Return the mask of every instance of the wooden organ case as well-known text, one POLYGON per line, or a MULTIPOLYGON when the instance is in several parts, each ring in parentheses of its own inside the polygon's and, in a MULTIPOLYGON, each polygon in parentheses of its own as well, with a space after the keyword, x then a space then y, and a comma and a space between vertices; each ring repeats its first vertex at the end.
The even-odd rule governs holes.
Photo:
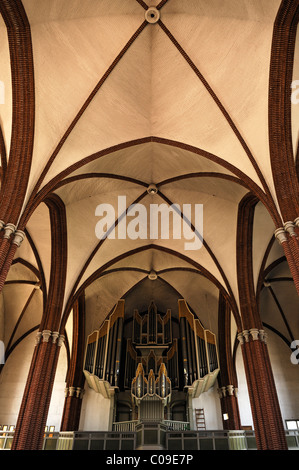
POLYGON ((84 369, 83 371, 89 386, 97 392, 101 393, 106 398, 111 398, 119 387, 121 348, 123 331, 124 317, 124 301, 119 301, 109 319, 104 322, 100 329, 93 332, 88 338, 85 354, 84 369))
POLYGON ((219 364, 216 337, 211 331, 204 329, 200 322, 190 311, 185 300, 181 299, 178 303, 178 316, 174 318, 170 309, 164 315, 158 312, 155 303, 151 302, 146 312, 140 313, 135 309, 132 317, 125 322, 125 300, 119 301, 109 319, 104 322, 100 328, 88 336, 85 355, 84 372, 88 385, 106 398, 116 398, 114 417, 114 421, 121 417, 118 411, 125 402, 128 407, 127 420, 162 422, 171 415, 170 411, 179 396, 184 396, 186 401, 191 398, 195 398, 213 386, 219 371, 219 364))

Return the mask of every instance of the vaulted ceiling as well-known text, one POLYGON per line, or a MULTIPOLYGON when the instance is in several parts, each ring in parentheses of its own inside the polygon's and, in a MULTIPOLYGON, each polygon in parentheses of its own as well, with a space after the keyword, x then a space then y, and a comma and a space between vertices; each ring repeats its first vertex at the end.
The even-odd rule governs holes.
MULTIPOLYGON (((18 250, 3 292, 6 343, 13 343, 40 323, 43 293, 32 284, 39 282, 45 292, 49 286, 51 262, 51 226, 45 196, 54 192, 65 203, 67 223, 67 274, 64 301, 65 309, 80 289, 85 288, 87 311, 87 334, 100 325, 119 298, 125 297, 132 306, 132 293, 140 309, 152 296, 162 309, 175 304, 176 299, 183 296, 205 326, 216 332, 219 289, 226 293, 234 305, 239 306, 237 274, 237 217, 240 200, 250 191, 262 201, 256 206, 253 237, 254 280, 258 295, 265 276, 284 263, 284 270, 288 270, 280 247, 273 237, 275 226, 270 208, 274 208, 279 216, 269 151, 268 104, 271 51, 274 24, 281 0, 168 0, 146 2, 141 0, 22 0, 30 26, 34 66, 35 112, 33 155, 23 212, 28 215, 27 238, 18 250), (124 239, 99 241, 95 234, 95 209, 101 203, 113 205, 117 213, 118 195, 126 196, 127 207, 138 200, 149 209, 150 204, 203 204, 203 247, 195 251, 185 251, 183 240, 124 239), (157 7, 161 19, 151 24, 145 17, 148 6, 157 7), (153 195, 146 191, 150 184, 157 185, 158 193, 153 195), (158 280, 150 281, 147 276, 153 269, 158 275, 158 280), (33 206, 33 194, 40 203, 33 206), (26 305, 26 314, 19 316, 26 305)), ((10 149, 13 116, 12 109, 11 67, 6 26, 0 17, 0 47, 1 79, 5 85, 5 103, 0 106, 0 121, 7 157, 10 149)), ((292 105, 292 135, 295 160, 298 140, 299 106, 292 105)), ((271 324, 270 312, 274 309, 263 288, 261 296, 268 325, 280 331, 280 319, 271 324)), ((299 305, 295 290, 291 286, 288 299, 282 299, 284 311, 289 312, 289 304, 293 305, 291 315, 299 305)), ((298 40, 294 68, 294 78, 299 72, 298 40)), ((299 332, 298 321, 292 321, 293 336, 299 332)), ((287 271, 282 282, 293 284, 287 271)), ((290 338, 284 322, 282 328, 284 336, 290 338)), ((275 315, 282 315, 276 303, 275 315)))

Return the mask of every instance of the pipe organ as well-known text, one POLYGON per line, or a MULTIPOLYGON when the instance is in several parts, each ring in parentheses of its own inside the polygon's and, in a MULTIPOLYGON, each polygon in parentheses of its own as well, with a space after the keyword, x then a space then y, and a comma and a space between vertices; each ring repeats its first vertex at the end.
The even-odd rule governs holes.
POLYGON ((124 317, 124 301, 119 301, 109 319, 104 322, 100 329, 92 333, 88 338, 85 355, 84 375, 85 375, 88 385, 96 391, 103 394, 104 397, 109 398, 113 396, 114 392, 119 386, 120 370, 121 348, 123 331, 124 317))
POLYGON ((131 402, 131 408, 137 411, 137 418, 145 420, 164 420, 166 407, 170 408, 175 401, 174 397, 183 394, 187 397, 195 398, 213 386, 219 371, 219 364, 216 337, 210 330, 204 329, 201 323, 190 311, 185 300, 178 300, 178 315, 173 318, 171 310, 167 310, 166 314, 159 313, 153 301, 149 306, 147 312, 139 313, 136 309, 132 315, 125 319, 125 300, 120 300, 108 320, 104 322, 100 328, 88 336, 85 355, 84 373, 89 386, 107 398, 117 397, 121 395, 127 397, 126 402, 131 402))
POLYGON ((180 334, 182 350, 183 373, 184 379, 184 386, 189 389, 193 398, 198 397, 199 395, 213 386, 219 371, 219 364, 216 340, 216 336, 210 330, 204 329, 198 319, 195 318, 188 308, 187 303, 183 300, 179 300, 179 314, 180 334))

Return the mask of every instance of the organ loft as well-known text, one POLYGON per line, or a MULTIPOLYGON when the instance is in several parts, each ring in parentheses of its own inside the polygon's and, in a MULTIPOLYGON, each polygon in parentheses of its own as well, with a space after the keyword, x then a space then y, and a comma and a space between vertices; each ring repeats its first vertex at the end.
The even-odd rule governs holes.
POLYGON ((216 337, 211 331, 204 328, 199 320, 190 310, 185 300, 181 299, 178 302, 178 315, 174 316, 169 308, 166 312, 159 312, 153 300, 145 312, 135 311, 125 319, 125 300, 119 300, 109 318, 99 328, 88 336, 85 355, 84 372, 89 387, 111 401, 111 429, 123 429, 124 424, 130 429, 138 430, 138 426, 142 428, 171 428, 177 423, 185 423, 185 429, 189 429, 192 424, 192 400, 213 387, 219 371, 219 364, 216 337))

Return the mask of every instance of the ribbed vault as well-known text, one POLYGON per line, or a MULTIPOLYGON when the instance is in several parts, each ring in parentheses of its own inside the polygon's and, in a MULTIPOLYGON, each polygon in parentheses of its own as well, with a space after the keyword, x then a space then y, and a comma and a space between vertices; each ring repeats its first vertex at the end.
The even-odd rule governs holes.
MULTIPOLYGON (((299 1, 261 0, 167 0, 150 2, 160 13, 160 20, 152 25, 144 18, 149 2, 141 0, 22 0, 15 9, 26 27, 23 46, 28 56, 25 69, 31 101, 23 112, 30 117, 26 127, 22 127, 17 105, 26 91, 20 83, 20 66, 16 49, 17 40, 6 0, 1 8, 0 27, 0 47, 1 79, 5 85, 5 102, 0 105, 0 140, 3 220, 14 223, 28 235, 15 255, 3 288, 1 318, 7 319, 3 336, 10 349, 38 326, 55 278, 54 262, 61 277, 60 260, 52 258, 62 237, 66 247, 63 286, 59 299, 62 306, 58 321, 63 332, 76 299, 84 292, 86 301, 86 336, 102 323, 119 299, 126 298, 130 309, 135 304, 143 308, 151 295, 164 310, 183 297, 205 327, 218 333, 219 294, 227 300, 233 316, 232 335, 242 329, 239 262, 240 248, 238 217, 241 202, 248 195, 256 198, 252 226, 252 282, 264 325, 274 331, 285 341, 292 341, 298 328, 295 320, 298 298, 283 250, 274 237, 274 230, 282 226, 287 216, 295 217, 296 199, 290 208, 280 190, 279 177, 284 165, 276 161, 277 109, 270 97, 276 96, 279 77, 283 98, 290 98, 291 89, 282 89, 289 78, 298 79, 298 39, 295 33, 299 1), (96 239, 96 206, 108 203, 114 210, 116 227, 120 222, 118 196, 126 197, 126 208, 140 202, 149 212, 151 204, 203 205, 203 247, 192 252, 185 249, 184 240, 174 239, 171 231, 169 239, 96 239), (273 32, 278 13, 285 5, 291 25, 289 61, 276 70, 277 46, 273 32), (58 235, 49 204, 58 205, 65 218, 58 235), (19 150, 18 131, 26 135, 26 161, 16 159, 15 148, 19 150), (25 179, 10 179, 21 161, 25 179), (15 184, 18 196, 13 195, 13 209, 7 202, 15 184), (149 184, 155 184, 159 191, 154 195, 147 192, 149 184), (150 271, 157 273, 157 280, 148 280, 150 271)), ((298 106, 288 104, 281 110, 288 119, 283 130, 290 174, 296 171, 293 162, 298 154, 298 106)), ((196 227, 195 216, 190 214, 189 225, 196 227)), ((296 192, 296 180, 291 187, 296 192)))

